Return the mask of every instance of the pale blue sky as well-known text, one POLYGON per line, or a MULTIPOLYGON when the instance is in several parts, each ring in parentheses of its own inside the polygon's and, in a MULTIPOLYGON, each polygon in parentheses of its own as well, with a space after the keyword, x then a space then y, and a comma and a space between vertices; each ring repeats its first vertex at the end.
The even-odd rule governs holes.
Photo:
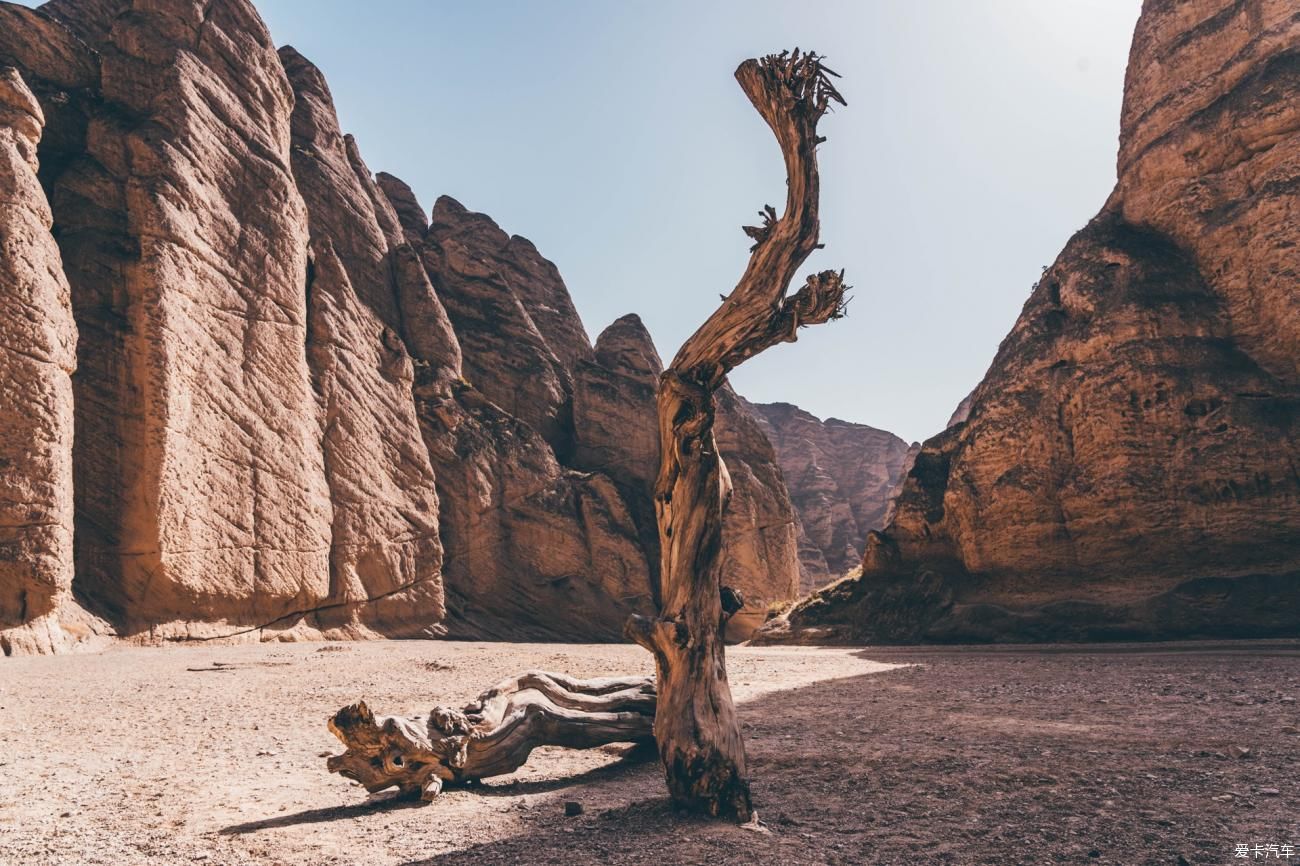
POLYGON ((827 54, 849 104, 822 122, 822 250, 806 268, 844 267, 855 289, 848 319, 802 332, 798 344, 773 348, 732 374, 736 389, 755 401, 792 401, 816 414, 872 424, 913 440, 937 433, 958 401, 979 381, 1041 270, 1100 207, 1113 183, 1124 66, 1140 0, 941 0, 834 2, 735 0, 728 2, 418 2, 414 0, 261 0, 257 3, 277 44, 292 44, 324 70, 345 129, 355 135, 370 169, 390 171, 410 183, 427 209, 444 192, 493 217, 508 231, 528 237, 561 269, 592 340, 616 316, 637 311, 667 359, 732 287, 744 266, 749 241, 739 230, 764 203, 782 204, 784 177, 775 143, 730 76, 741 59, 797 45, 827 54))

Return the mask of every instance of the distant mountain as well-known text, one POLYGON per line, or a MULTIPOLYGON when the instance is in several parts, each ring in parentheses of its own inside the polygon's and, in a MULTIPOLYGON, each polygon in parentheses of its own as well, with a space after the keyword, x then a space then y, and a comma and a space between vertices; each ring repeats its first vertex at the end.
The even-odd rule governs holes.
POLYGON ((805 572, 805 591, 857 567, 861 562, 863 543, 869 530, 882 528, 891 493, 902 477, 910 445, 890 432, 833 418, 823 421, 790 403, 746 404, 772 443, 803 527, 799 557, 805 572))

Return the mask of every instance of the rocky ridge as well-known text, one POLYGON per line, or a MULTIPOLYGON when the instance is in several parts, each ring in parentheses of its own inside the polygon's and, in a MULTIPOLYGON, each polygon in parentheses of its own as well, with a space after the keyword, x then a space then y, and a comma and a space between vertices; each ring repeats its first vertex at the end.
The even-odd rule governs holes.
POLYGON ((1300 296, 1300 17, 1294 3, 1146 0, 1134 37, 1125 90, 1116 188, 1102 209, 1043 275, 959 422, 924 445, 905 479, 889 526, 867 539, 862 576, 825 589, 767 627, 767 639, 915 642, 1295 635, 1300 627, 1300 296))
MULTIPOLYGON (((5 203, 0 376, 5 421, 0 440, 0 647, 5 654, 65 650, 99 631, 139 640, 401 636, 436 633, 492 638, 617 639, 626 614, 652 607, 658 554, 648 493, 658 444, 643 435, 652 411, 659 356, 635 318, 620 320, 592 347, 556 267, 528 242, 444 196, 427 216, 407 187, 389 174, 371 175, 354 140, 341 132, 325 77, 292 47, 278 49, 247 0, 54 0, 36 10, 0 2, 0 191, 5 203)), ((724 436, 738 491, 726 533, 728 567, 753 604, 735 623, 755 625, 767 603, 791 598, 797 587, 794 513, 767 441, 738 409, 724 436)))

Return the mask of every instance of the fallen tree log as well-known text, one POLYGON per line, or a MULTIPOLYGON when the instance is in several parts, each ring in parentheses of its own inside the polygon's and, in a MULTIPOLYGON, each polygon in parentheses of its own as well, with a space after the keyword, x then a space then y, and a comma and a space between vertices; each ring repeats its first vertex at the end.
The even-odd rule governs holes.
POLYGON ((512 772, 524 764, 534 748, 547 745, 584 749, 614 742, 652 742, 656 699, 654 679, 646 677, 581 680, 557 673, 531 671, 493 686, 461 710, 436 705, 426 717, 376 716, 363 701, 340 709, 328 722, 328 728, 345 745, 345 753, 327 758, 327 769, 358 782, 373 794, 396 786, 403 795, 432 800, 446 785, 467 783, 512 772))

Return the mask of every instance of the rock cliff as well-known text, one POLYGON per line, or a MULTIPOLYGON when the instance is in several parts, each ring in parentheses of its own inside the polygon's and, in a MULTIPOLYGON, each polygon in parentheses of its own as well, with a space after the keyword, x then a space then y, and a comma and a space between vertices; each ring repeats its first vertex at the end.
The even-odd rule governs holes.
MULTIPOLYGON (((653 404, 663 362, 637 315, 623 316, 590 344, 557 269, 525 239, 507 235, 490 219, 445 196, 436 201, 424 235, 411 220, 421 210, 411 190, 395 176, 385 174, 380 185, 394 205, 407 210, 406 231, 415 237, 439 297, 444 298, 466 358, 462 398, 478 402, 477 411, 499 413, 498 420, 473 427, 481 465, 499 465, 503 455, 519 455, 523 465, 511 468, 513 495, 479 475, 451 480, 464 469, 465 444, 438 469, 448 552, 446 574, 451 614, 447 626, 453 636, 618 639, 627 614, 652 609, 658 570, 658 543, 651 494, 659 456, 653 404), (499 442, 490 435, 508 417, 513 433, 499 442)), ((728 390, 720 413, 719 440, 736 488, 724 530, 725 579, 746 596, 746 609, 732 618, 731 637, 741 640, 763 621, 767 605, 798 594, 797 519, 769 443, 728 390)))
POLYGON ((73 573, 73 484, 72 443, 74 426, 71 375, 76 365, 76 335, 68 284, 64 276, 58 249, 50 233, 52 219, 48 203, 37 179, 37 147, 44 129, 44 113, 16 68, 0 67, 0 279, 5 287, 0 295, 0 395, 4 400, 5 423, 0 430, 0 567, 7 578, 0 583, 0 636, 5 654, 15 651, 49 651, 63 648, 65 640, 55 616, 70 596, 73 573))
MULTIPOLYGON (((575 461, 580 466, 605 472, 619 485, 629 503, 644 545, 655 553, 651 571, 658 576, 658 543, 652 496, 658 464, 658 430, 645 419, 654 417, 657 382, 663 368, 661 358, 638 316, 621 317, 598 336, 594 359, 575 371, 574 417, 578 433, 575 461)), ((729 636, 742 640, 764 620, 768 605, 793 598, 799 593, 798 518, 772 447, 747 405, 727 386, 718 392, 717 442, 733 481, 733 496, 724 521, 723 584, 742 592, 746 608, 731 617, 729 636)))
POLYGON ((1134 37, 1125 92, 1116 188, 1097 217, 1073 238, 1039 282, 970 402, 968 417, 925 444, 907 476, 889 527, 868 537, 862 577, 831 586, 768 627, 770 639, 903 641, 1049 640, 1293 635, 1300 632, 1300 172, 1300 12, 1287 0, 1146 0, 1134 37))
MULTIPOLYGON (((0 280, 0 648, 4 653, 60 651, 107 629, 132 639, 407 636, 438 633, 491 638, 618 639, 625 617, 652 608, 658 554, 648 490, 657 457, 651 420, 659 359, 639 323, 621 338, 618 324, 593 348, 557 269, 530 243, 444 196, 429 215, 393 175, 372 176, 355 141, 341 131, 324 75, 291 47, 277 48, 247 0, 55 0, 36 10, 0 2, 0 280)), ((738 585, 755 601, 742 623, 756 624, 761 606, 795 593, 794 513, 763 436, 736 415, 729 455, 741 480, 726 542, 738 585)))
POLYGON ((790 403, 748 404, 749 409, 772 444, 801 521, 805 541, 800 552, 806 581, 805 592, 857 567, 861 562, 864 540, 869 530, 882 528, 892 492, 901 479, 909 448, 908 442, 886 431, 833 418, 823 421, 790 403))

